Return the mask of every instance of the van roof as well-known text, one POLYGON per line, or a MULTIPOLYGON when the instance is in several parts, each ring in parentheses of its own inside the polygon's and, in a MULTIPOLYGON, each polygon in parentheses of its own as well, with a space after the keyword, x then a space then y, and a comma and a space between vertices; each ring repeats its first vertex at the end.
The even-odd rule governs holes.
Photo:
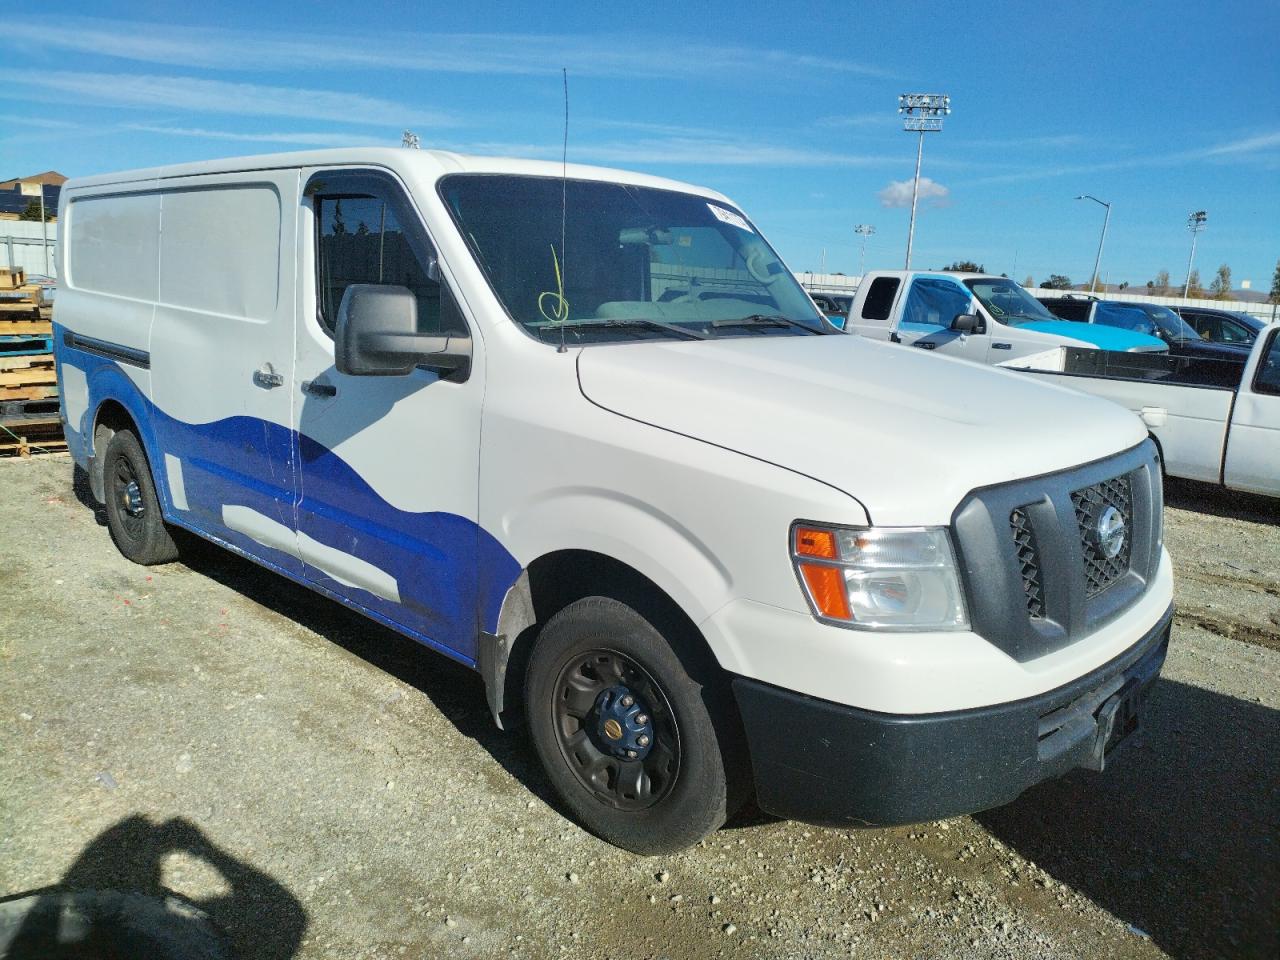
POLYGON ((433 178, 450 173, 497 173, 536 176, 606 181, 698 193, 729 202, 723 195, 704 187, 637 172, 578 164, 563 165, 557 161, 467 155, 441 150, 415 150, 391 147, 342 148, 287 152, 201 161, 74 178, 65 184, 67 190, 151 180, 298 167, 364 166, 375 165, 394 170, 412 168, 433 178))

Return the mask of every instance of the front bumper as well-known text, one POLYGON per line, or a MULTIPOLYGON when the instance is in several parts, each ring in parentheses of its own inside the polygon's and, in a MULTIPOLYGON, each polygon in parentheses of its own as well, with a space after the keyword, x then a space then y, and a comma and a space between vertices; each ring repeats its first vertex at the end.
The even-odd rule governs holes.
POLYGON ((1109 751, 1137 727, 1140 707, 1160 670, 1167 652, 1173 608, 1137 643, 1105 665, 1061 687, 1027 699, 985 707, 934 714, 900 715, 873 712, 809 697, 738 675, 732 683, 747 734, 760 808, 779 816, 818 824, 848 826, 886 826, 926 821, 979 811, 1008 803, 1035 784, 1078 767, 1102 769, 1109 751))

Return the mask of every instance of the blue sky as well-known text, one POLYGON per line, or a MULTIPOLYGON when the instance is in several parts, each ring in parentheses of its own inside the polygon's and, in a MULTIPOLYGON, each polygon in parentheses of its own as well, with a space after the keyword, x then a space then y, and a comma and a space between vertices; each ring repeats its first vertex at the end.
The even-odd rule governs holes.
POLYGON ((343 144, 396 144, 407 126, 428 146, 517 156, 558 157, 562 133, 561 66, 570 70, 570 160, 642 170, 715 187, 741 203, 794 269, 842 271, 858 271, 857 222, 874 224, 866 267, 901 267, 907 234, 909 192, 893 186, 913 176, 915 137, 902 132, 895 105, 900 92, 946 92, 955 109, 943 132, 926 137, 923 174, 933 186, 917 220, 914 265, 933 268, 964 257, 1020 279, 1058 273, 1087 281, 1105 211, 1073 196, 1086 192, 1115 203, 1101 273, 1139 287, 1163 268, 1181 281, 1189 249, 1186 216, 1197 208, 1210 213, 1195 259, 1205 284, 1221 262, 1256 289, 1268 289, 1280 250, 1280 72, 1274 47, 1280 12, 1275 2, 997 3, 950 6, 907 2, 644 3, 464 4, 363 2, 328 5, 235 0, 210 5, 100 1, 44 5, 37 29, 0 57, 0 178, 55 168, 71 176, 195 159, 343 144))

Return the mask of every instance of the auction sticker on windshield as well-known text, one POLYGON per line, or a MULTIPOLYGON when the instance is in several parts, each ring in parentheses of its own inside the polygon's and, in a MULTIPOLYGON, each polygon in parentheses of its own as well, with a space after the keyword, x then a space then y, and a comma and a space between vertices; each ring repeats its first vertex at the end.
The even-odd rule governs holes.
POLYGON ((723 222, 734 226, 748 232, 754 232, 748 223, 741 215, 713 204, 707 203, 708 208, 717 219, 723 222))

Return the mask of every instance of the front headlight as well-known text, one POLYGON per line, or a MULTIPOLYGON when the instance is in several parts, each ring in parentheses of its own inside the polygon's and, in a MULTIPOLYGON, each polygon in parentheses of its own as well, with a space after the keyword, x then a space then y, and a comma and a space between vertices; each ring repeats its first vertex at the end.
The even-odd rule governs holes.
POLYGON ((823 621, 853 628, 898 631, 963 630, 969 625, 954 552, 946 527, 891 528, 885 527, 852 528, 828 527, 799 523, 792 530, 792 558, 801 583, 816 616, 823 621))

